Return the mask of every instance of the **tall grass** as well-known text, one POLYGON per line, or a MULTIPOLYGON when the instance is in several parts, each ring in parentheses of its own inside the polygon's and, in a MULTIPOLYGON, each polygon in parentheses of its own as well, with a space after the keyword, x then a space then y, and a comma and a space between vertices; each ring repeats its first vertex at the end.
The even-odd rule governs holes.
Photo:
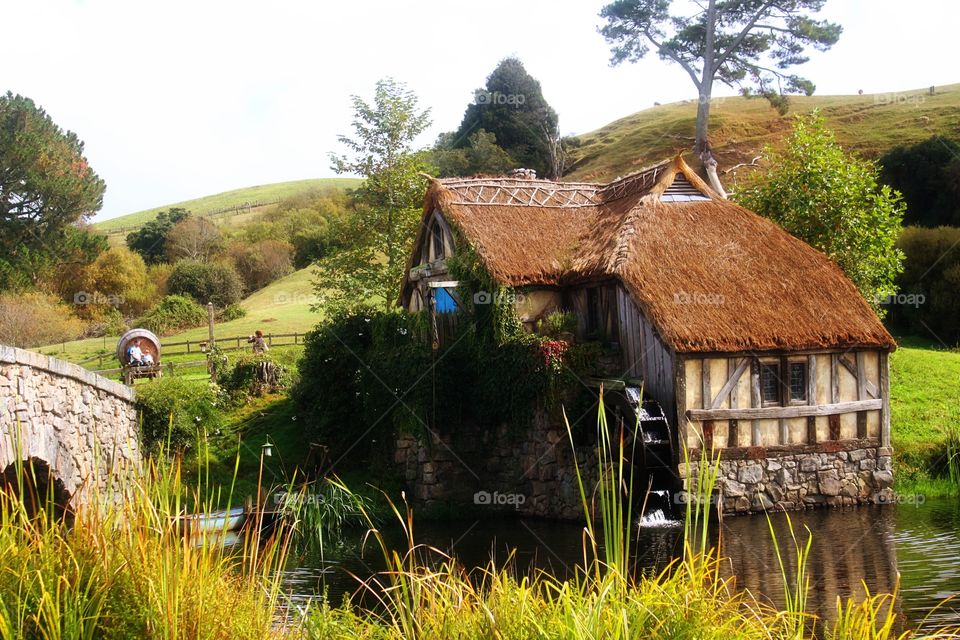
POLYGON ((235 553, 224 553, 216 535, 184 536, 181 524, 181 497, 185 492, 178 463, 167 466, 148 465, 145 476, 135 480, 115 494, 94 496, 91 504, 108 506, 79 509, 71 529, 54 520, 48 510, 32 515, 16 494, 0 495, 0 640, 27 638, 59 639, 82 638, 266 638, 280 636, 275 617, 281 595, 278 570, 286 555, 282 541, 264 545, 249 537, 235 553))

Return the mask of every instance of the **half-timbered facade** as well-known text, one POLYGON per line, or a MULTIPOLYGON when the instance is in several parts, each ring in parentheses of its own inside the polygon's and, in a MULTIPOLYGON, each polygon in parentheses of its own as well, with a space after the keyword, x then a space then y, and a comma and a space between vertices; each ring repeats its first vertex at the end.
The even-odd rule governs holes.
POLYGON ((448 258, 469 245, 498 284, 522 292, 515 311, 530 327, 556 309, 576 312, 578 340, 602 340, 620 353, 620 379, 642 379, 646 394, 657 400, 677 424, 678 441, 696 458, 700 449, 721 450, 724 499, 729 512, 885 500, 891 484, 888 355, 896 344, 856 289, 831 260, 771 222, 715 194, 679 157, 607 184, 557 182, 524 178, 481 178, 433 180, 427 196, 424 216, 399 301, 410 310, 455 311, 462 302, 445 266, 448 258))

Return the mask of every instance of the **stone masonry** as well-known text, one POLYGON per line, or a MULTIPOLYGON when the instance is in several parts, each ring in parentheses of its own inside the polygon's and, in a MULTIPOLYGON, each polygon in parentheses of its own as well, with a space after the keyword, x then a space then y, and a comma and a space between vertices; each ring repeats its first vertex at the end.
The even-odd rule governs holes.
MULTIPOLYGON (((891 502, 893 498, 892 483, 891 448, 879 446, 876 440, 862 439, 790 447, 752 448, 736 450, 737 455, 721 457, 717 484, 725 513, 760 512, 766 510, 790 510, 828 506, 850 506, 858 504, 891 502)), ((692 462, 689 472, 684 474, 689 484, 695 483, 699 462, 692 462)), ((723 453, 736 453, 732 450, 723 453)))
MULTIPOLYGON (((574 464, 574 455, 565 425, 552 424, 543 412, 539 412, 533 424, 525 430, 512 430, 505 426, 481 433, 472 425, 462 425, 454 435, 434 436, 422 443, 412 435, 399 436, 395 444, 394 460, 411 492, 413 503, 429 509, 444 508, 459 510, 519 513, 523 515, 582 521, 584 514, 574 464)), ((576 458, 588 495, 597 483, 595 446, 577 447, 576 458)))
POLYGON ((79 366, 33 352, 0 345, 0 473, 17 460, 40 459, 47 463, 72 497, 71 506, 76 509, 96 496, 95 487, 102 490, 118 483, 125 473, 139 468, 141 461, 138 425, 132 389, 93 373, 79 366))

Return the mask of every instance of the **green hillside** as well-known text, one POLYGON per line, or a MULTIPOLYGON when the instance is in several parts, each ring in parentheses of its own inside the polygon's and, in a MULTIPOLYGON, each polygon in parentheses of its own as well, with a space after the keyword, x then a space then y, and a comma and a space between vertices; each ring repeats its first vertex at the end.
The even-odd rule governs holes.
MULTIPOLYGON (((349 188, 358 186, 362 180, 347 178, 326 178, 301 180, 248 187, 161 206, 97 222, 93 225, 97 230, 107 233, 127 232, 155 218, 159 212, 174 207, 186 208, 196 215, 209 216, 229 209, 263 203, 272 204, 280 199, 290 197, 303 192, 325 187, 342 188, 349 188)), ((242 209, 237 213, 244 213, 246 209, 242 209)))
MULTIPOLYGON (((252 334, 257 328, 267 333, 303 333, 313 328, 319 322, 321 315, 310 311, 310 306, 317 302, 312 282, 314 278, 312 266, 294 272, 253 293, 240 303, 247 313, 245 317, 216 325, 215 329, 217 336, 224 337, 252 334)), ((71 362, 80 362, 102 353, 109 354, 111 360, 119 335, 105 338, 92 338, 41 347, 36 350, 71 362)), ((204 326, 162 338, 167 342, 205 339, 209 330, 204 326)), ((96 368, 96 363, 90 363, 90 368, 96 368)), ((108 366, 116 366, 111 362, 108 366)))
MULTIPOLYGON (((936 88, 933 96, 927 88, 897 93, 842 96, 791 97, 790 113, 782 117, 762 98, 716 98, 711 109, 710 137, 724 182, 732 181, 733 176, 722 173, 740 163, 749 163, 758 155, 765 144, 780 142, 790 127, 794 115, 819 109, 843 146, 866 157, 876 159, 892 146, 915 143, 937 133, 960 140, 960 83, 936 88)), ((696 101, 690 100, 650 108, 613 122, 596 131, 579 136, 581 145, 571 151, 565 179, 588 180, 607 180, 627 174, 692 147, 695 133, 696 101)))

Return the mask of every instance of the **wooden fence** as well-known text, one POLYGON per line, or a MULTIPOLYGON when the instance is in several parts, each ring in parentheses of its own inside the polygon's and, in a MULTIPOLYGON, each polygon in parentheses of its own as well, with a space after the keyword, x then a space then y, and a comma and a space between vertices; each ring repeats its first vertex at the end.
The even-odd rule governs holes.
MULTIPOLYGON (((169 356, 206 353, 209 347, 207 338, 173 342, 161 342, 161 361, 169 356)), ((268 347, 281 346, 292 346, 302 344, 306 333, 269 333, 263 335, 268 347)), ((252 346, 248 343, 249 335, 221 337, 215 339, 216 345, 223 351, 233 351, 248 349, 252 350, 252 346)), ((115 360, 117 356, 111 352, 90 357, 77 363, 84 366, 96 363, 99 368, 94 371, 102 374, 119 372, 120 368, 102 369, 105 361, 115 360)), ((184 363, 177 363, 176 367, 184 367, 184 363)), ((174 364, 163 362, 164 367, 174 364)))

